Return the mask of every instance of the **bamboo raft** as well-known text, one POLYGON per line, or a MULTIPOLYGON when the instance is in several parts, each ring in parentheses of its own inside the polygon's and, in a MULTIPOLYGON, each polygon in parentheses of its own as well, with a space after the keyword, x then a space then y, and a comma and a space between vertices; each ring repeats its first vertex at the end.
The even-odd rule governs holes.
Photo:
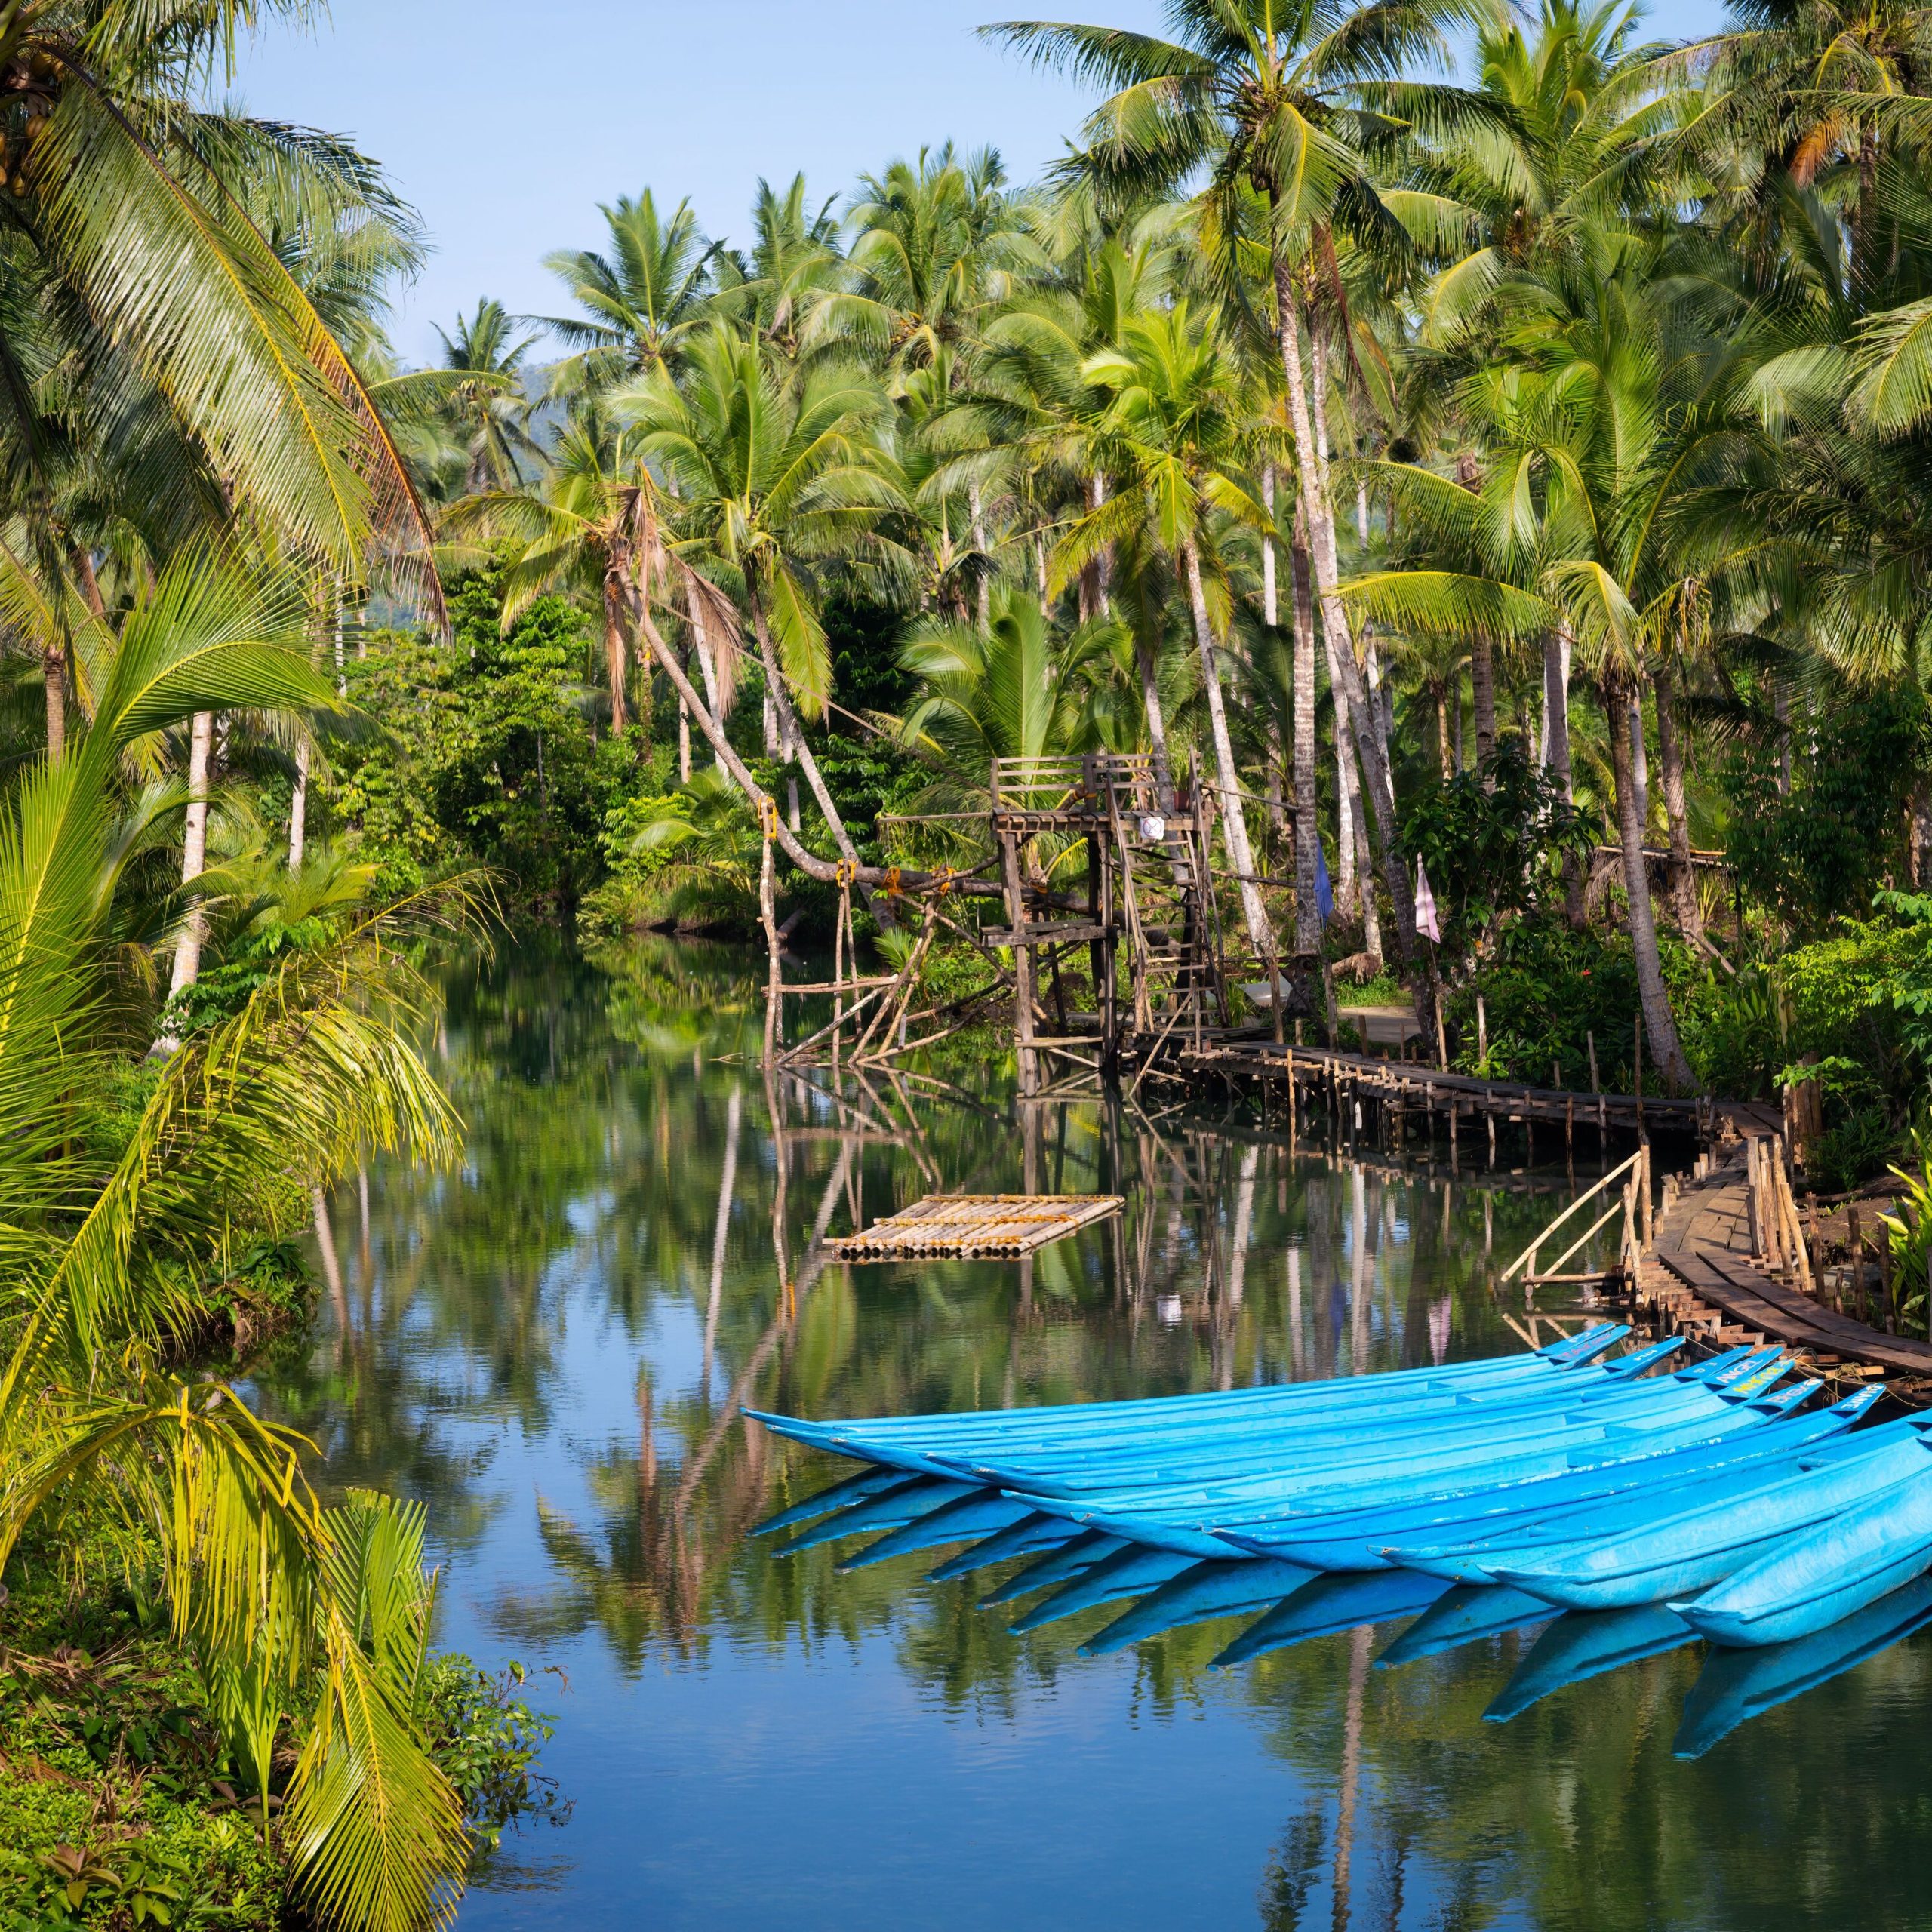
POLYGON ((1079 1229, 1120 1213, 1124 1198, 1113 1195, 932 1195, 854 1234, 829 1243, 835 1258, 850 1263, 946 1258, 1022 1259, 1079 1229))

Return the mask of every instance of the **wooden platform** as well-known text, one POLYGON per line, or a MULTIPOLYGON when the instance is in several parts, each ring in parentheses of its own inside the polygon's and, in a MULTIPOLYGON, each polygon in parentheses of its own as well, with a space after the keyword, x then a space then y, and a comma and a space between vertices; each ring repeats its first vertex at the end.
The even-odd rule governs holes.
POLYGON ((1118 1195, 940 1195, 930 1196, 860 1232, 829 1243, 835 1257, 850 1263, 923 1258, 1020 1259, 1081 1228, 1120 1212, 1124 1203, 1118 1195))
POLYGON ((1701 1184, 1687 1186, 1658 1220, 1653 1251, 1638 1271, 1638 1294, 1660 1326, 1705 1334, 1721 1343, 1743 1340, 1777 1342, 1804 1352, 1820 1369, 1885 1373, 1903 1399, 1921 1399, 1913 1386, 1932 1380, 1932 1344, 1916 1338, 1885 1334, 1814 1299, 1751 1255, 1746 1183, 1741 1160, 1722 1164, 1701 1184))

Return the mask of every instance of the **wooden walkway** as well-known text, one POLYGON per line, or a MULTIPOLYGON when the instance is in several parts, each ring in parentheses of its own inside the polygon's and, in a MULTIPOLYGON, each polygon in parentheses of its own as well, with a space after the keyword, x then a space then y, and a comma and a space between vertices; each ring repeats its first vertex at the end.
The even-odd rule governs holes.
POLYGON ((1636 1292, 1639 1311, 1662 1331, 1696 1335, 1724 1346, 1745 1340, 1780 1343, 1798 1352, 1820 1370, 1840 1376, 1882 1374, 1890 1378, 1891 1392, 1915 1404, 1932 1401, 1932 1343, 1876 1330, 1815 1300, 1752 1256, 1744 1158, 1741 1151, 1681 1191, 1658 1217, 1653 1247, 1638 1266, 1636 1292))
POLYGON ((1690 1133, 1713 1140, 1725 1125, 1738 1133, 1774 1130, 1780 1123, 1777 1109, 1749 1103, 1586 1092, 1479 1079, 1427 1065, 1323 1048, 1287 1046, 1266 1039, 1222 1038, 1181 1048, 1173 1063, 1184 1074, 1288 1084, 1337 1107, 1356 1100, 1448 1116, 1554 1125, 1572 1136, 1577 1125, 1636 1133, 1653 1128, 1690 1133))

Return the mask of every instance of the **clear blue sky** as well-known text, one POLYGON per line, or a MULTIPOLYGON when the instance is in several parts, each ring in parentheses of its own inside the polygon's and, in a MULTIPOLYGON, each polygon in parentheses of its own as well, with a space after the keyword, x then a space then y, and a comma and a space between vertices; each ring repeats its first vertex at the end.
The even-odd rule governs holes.
MULTIPOLYGON (((418 284, 401 299, 395 332, 399 349, 419 361, 433 353, 432 329, 488 293, 520 312, 554 309, 554 285, 540 266, 548 250, 598 242, 598 204, 648 185, 669 203, 688 195, 708 234, 738 237, 758 177, 784 181, 801 167, 817 195, 844 194, 858 172, 946 138, 1000 148, 1015 179, 1028 180, 1057 154, 1093 98, 974 38, 973 27, 1005 13, 1058 12, 1131 27, 1157 25, 1161 0, 549 0, 537 8, 506 0, 335 0, 331 17, 312 35, 272 28, 247 53, 237 92, 253 111, 346 132, 380 162, 425 217, 435 251, 418 284)), ((1673 36, 1707 31, 1721 15, 1721 0, 1666 0, 1651 10, 1651 31, 1673 36)))

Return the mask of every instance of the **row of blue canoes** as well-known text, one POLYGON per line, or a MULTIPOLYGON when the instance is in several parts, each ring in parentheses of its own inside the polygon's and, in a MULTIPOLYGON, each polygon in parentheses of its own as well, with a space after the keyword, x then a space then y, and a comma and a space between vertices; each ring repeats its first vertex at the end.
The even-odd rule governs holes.
MULTIPOLYGON (((1932 1426, 1912 1420, 1854 1429, 1881 1392, 1872 1387, 1821 1409, 1779 1350, 1737 1349, 1690 1367, 1668 1367, 1674 1342, 1610 1356, 1628 1331, 1610 1325, 1529 1355, 1356 1379, 1131 1402, 823 1423, 759 1414, 774 1432, 866 1465, 860 1472, 761 1526, 791 1533, 783 1551, 870 1534, 847 1567, 968 1543, 933 1574, 946 1579, 1027 1558, 986 1601, 1036 1599, 1014 1626, 1023 1630, 1106 1604, 1131 1605, 1086 1647, 1112 1650, 1176 1625, 1249 1611, 1264 1613, 1217 1661, 1231 1663, 1325 1631, 1398 1617, 1417 1618, 1383 1659, 1392 1663, 1555 1617, 1524 1666, 1532 1686, 1561 1660, 1564 1681, 1702 1635, 1724 1647, 1785 1651, 1812 1641, 1854 1660, 1909 1618, 1932 1557, 1932 1426)), ((1503 1715, 1524 1701, 1521 1686, 1498 1700, 1503 1715)), ((1734 1669, 1744 1700, 1767 1694, 1734 1669)), ((1817 1681, 1819 1661, 1793 1667, 1817 1681)))

